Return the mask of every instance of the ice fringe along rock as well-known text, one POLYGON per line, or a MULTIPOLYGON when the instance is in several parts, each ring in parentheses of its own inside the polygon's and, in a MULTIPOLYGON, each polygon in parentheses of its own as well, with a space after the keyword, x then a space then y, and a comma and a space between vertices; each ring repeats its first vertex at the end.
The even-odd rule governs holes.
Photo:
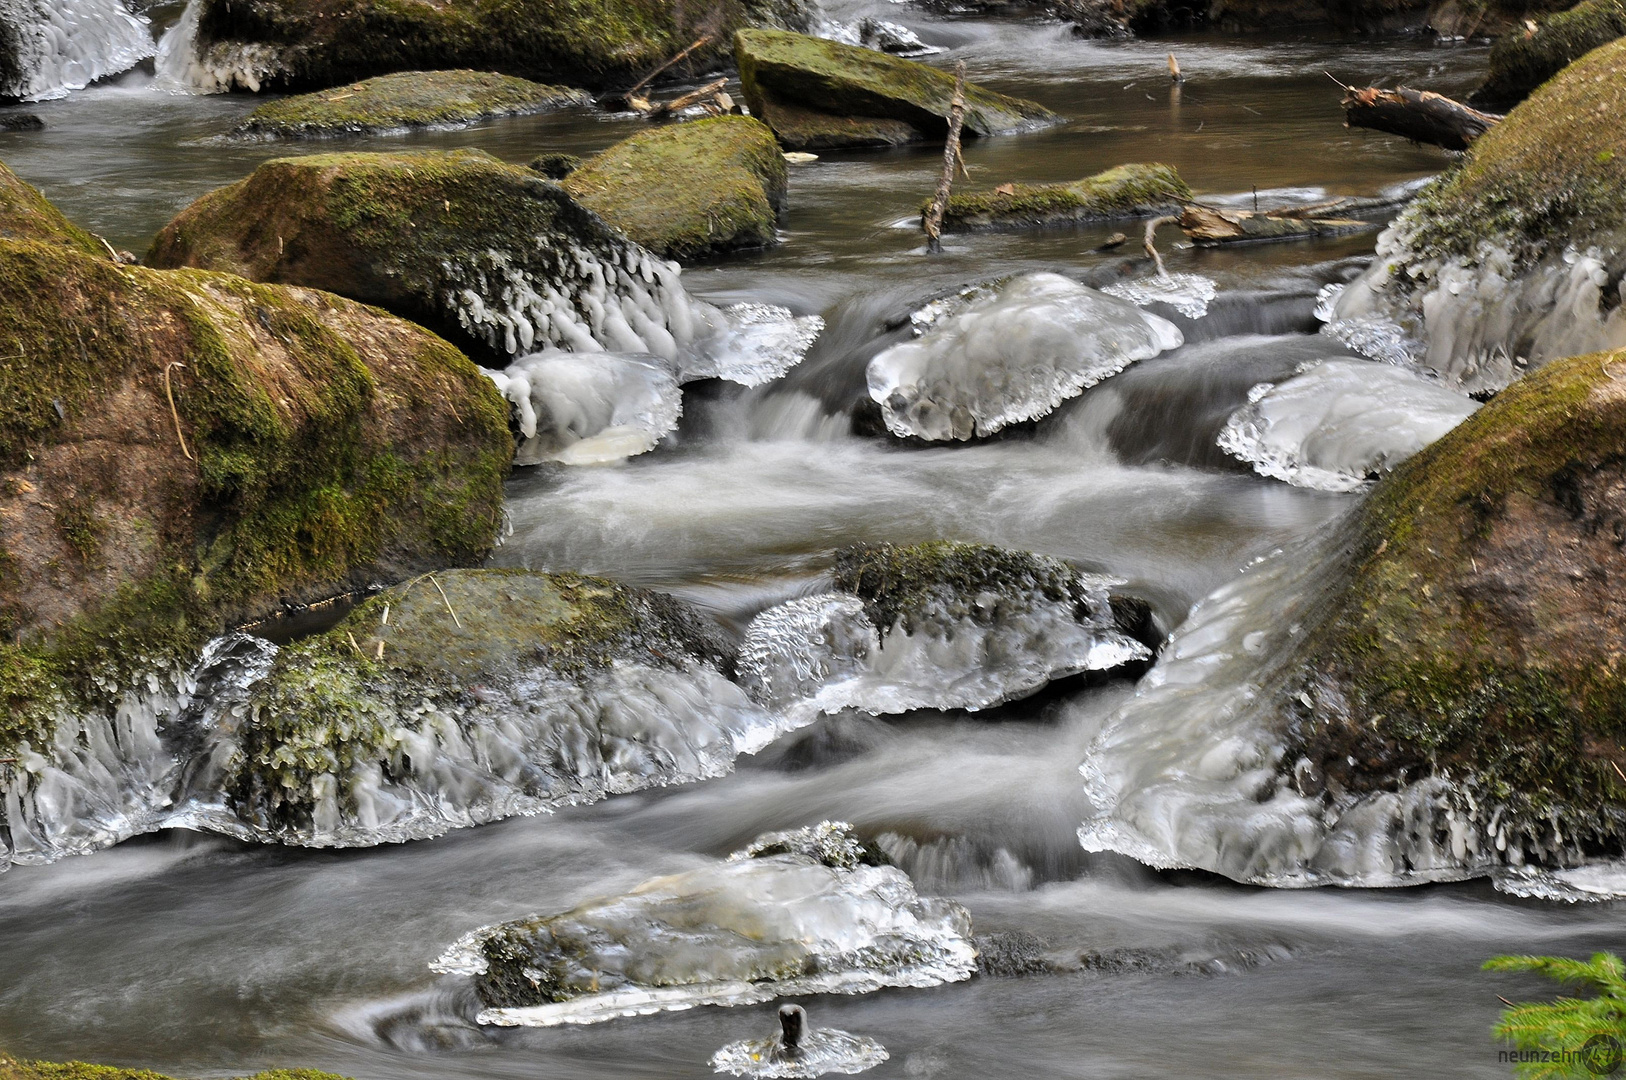
POLYGON ((486 372, 515 407, 522 440, 515 455, 515 464, 530 465, 548 461, 579 465, 611 462, 646 452, 677 426, 682 410, 682 393, 669 364, 648 354, 581 354, 551 350, 519 358, 502 372, 486 372))
POLYGON ((869 992, 892 986, 926 987, 970 978, 976 967, 969 914, 948 900, 920 897, 906 874, 869 854, 844 823, 830 823, 762 839, 755 848, 685 873, 649 880, 626 895, 588 901, 569 911, 487 926, 464 936, 431 966, 438 972, 470 976, 482 1005, 477 1022, 508 1026, 583 1024, 707 1005, 748 1006, 786 995, 869 992), (830 849, 865 851, 865 860, 822 857, 830 849))
POLYGON ((1036 273, 1013 278, 993 295, 976 299, 961 311, 936 321, 921 338, 890 347, 869 362, 868 393, 881 407, 882 417, 891 433, 934 441, 963 440, 993 434, 1008 425, 1045 416, 1066 400, 1132 364, 1183 344, 1182 332, 1166 320, 1055 273, 1036 273))
POLYGON ((1355 491, 1444 435, 1479 407, 1477 402, 1409 370, 1364 360, 1330 359, 1302 366, 1293 377, 1277 384, 1262 383, 1251 390, 1248 404, 1234 412, 1216 441, 1227 453, 1253 466, 1258 473, 1299 486, 1328 491, 1355 491))
POLYGON ((1199 275, 1186 273, 1157 274, 1131 281, 1104 286, 1101 291, 1139 306, 1155 303, 1167 304, 1186 318, 1195 320, 1206 316, 1209 303, 1217 296, 1217 285, 1212 279, 1199 275))
MULTIPOLYGON (((801 1030, 794 1045, 789 1045, 782 1034, 759 1040, 744 1040, 729 1044, 718 1050, 709 1061, 715 1072, 771 1080, 803 1080, 829 1074, 852 1075, 866 1071, 888 1060, 890 1056, 883 1046, 874 1040, 835 1029, 808 1029, 801 1030)), ((781 1023, 787 1010, 805 1018, 799 1006, 782 1006, 781 1023)))
POLYGON ((0 26, 4 26, 8 55, 0 57, 0 97, 36 101, 61 97, 100 79, 125 71, 155 53, 148 21, 130 12, 120 0, 0 0, 0 26))
POLYGON ((287 71, 288 64, 282 50, 267 44, 218 43, 206 49, 200 49, 197 41, 198 27, 203 0, 188 0, 179 20, 162 35, 158 44, 155 68, 160 86, 173 91, 209 94, 219 94, 234 91, 258 92, 264 82, 287 71))

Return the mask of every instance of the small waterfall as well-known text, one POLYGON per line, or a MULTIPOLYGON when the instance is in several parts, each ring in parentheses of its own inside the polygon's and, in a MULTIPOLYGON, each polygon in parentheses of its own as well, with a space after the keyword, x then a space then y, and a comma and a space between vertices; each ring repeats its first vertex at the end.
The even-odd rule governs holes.
POLYGON ((155 52, 148 20, 130 12, 120 0, 0 0, 0 97, 33 101, 58 98, 103 78, 126 71, 155 52))
POLYGON ((181 18, 162 35, 156 51, 156 71, 160 85, 172 90, 208 94, 225 93, 235 90, 257 93, 267 80, 284 72, 286 65, 279 49, 263 44, 219 44, 203 49, 197 39, 202 0, 189 0, 181 18))

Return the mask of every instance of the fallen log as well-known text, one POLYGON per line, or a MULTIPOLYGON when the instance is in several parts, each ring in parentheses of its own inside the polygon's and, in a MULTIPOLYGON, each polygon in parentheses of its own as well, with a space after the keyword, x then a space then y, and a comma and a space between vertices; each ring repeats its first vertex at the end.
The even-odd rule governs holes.
POLYGON ((1378 228, 1375 223, 1340 217, 1305 217, 1282 214, 1258 214, 1245 211, 1223 211, 1189 203, 1178 218, 1178 224, 1192 242, 1199 246, 1213 246, 1226 243, 1303 239, 1338 236, 1378 228))
POLYGON ((662 118, 679 112, 694 105, 699 104, 720 95, 727 83, 727 78, 723 77, 675 99, 655 105, 649 114, 653 118, 662 118))
POLYGON ((1481 112, 1440 94, 1401 87, 1393 91, 1371 87, 1361 89, 1347 87, 1342 103, 1348 127, 1361 127, 1398 135, 1412 140, 1456 151, 1466 150, 1477 138, 1502 118, 1498 115, 1481 112))

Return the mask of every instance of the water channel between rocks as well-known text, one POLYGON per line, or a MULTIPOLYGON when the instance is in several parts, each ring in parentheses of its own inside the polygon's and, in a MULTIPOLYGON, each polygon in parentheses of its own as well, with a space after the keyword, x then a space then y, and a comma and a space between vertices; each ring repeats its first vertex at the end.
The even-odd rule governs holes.
MULTIPOLYGON (((23 1056, 117 1061, 186 1076, 242 1074, 267 1065, 308 1065, 360 1078, 705 1076, 716 1047, 765 1033, 772 1010, 706 1008, 578 1028, 483 1030, 427 963, 472 927, 568 907, 731 852, 761 832, 838 818, 890 841, 921 890, 963 902, 981 933, 1024 930, 1083 963, 1073 972, 812 1001, 818 1022, 876 1038, 892 1052, 875 1077, 1485 1077, 1506 1075, 1488 1035, 1500 1005, 1477 967, 1496 952, 1585 954, 1621 943, 1614 905, 1549 905, 1500 895, 1484 882, 1387 890, 1259 889, 1083 851, 1076 832, 1091 810, 1076 766, 1132 683, 1066 684, 1030 700, 975 714, 920 712, 892 720, 831 718, 786 737, 724 778, 372 850, 333 852, 255 846, 179 831, 0 877, 0 1045, 23 1056)), ((1323 532, 1359 499, 1262 478, 1215 448, 1214 436, 1255 385, 1344 350, 1313 333, 1315 293, 1357 271, 1374 237, 1169 254, 1170 269, 1214 278, 1221 292, 1206 319, 1181 321, 1188 343, 1098 385, 1038 424, 981 445, 921 449, 852 433, 842 412, 864 393, 864 368, 922 303, 973 282, 1031 270, 1103 275, 1125 257, 1086 253, 1123 225, 949 237, 944 254, 928 258, 912 218, 941 165, 937 149, 831 153, 793 170, 783 246, 684 270, 688 291, 713 303, 756 301, 823 316, 828 326, 806 360, 782 380, 749 391, 706 384, 688 393, 682 427, 659 450, 614 467, 519 469, 508 488, 513 529, 495 563, 589 572, 682 595, 736 630, 766 606, 805 591, 843 544, 965 539, 1042 552, 1127 580, 1169 627, 1251 561, 1323 532)), ((1443 153, 1343 126, 1329 72, 1346 83, 1465 90, 1483 72, 1483 46, 1213 36, 1106 44, 1075 40, 1058 24, 939 20, 893 4, 842 1, 829 15, 901 18, 990 87, 1042 102, 1071 121, 1045 133, 968 143, 965 157, 975 183, 1068 181, 1126 161, 1168 162, 1201 194, 1309 201, 1316 193, 1370 195, 1439 171, 1443 153), (1171 90, 1163 60, 1172 47, 1189 81, 1171 90)), ((274 156, 335 148, 226 140, 254 100, 170 94, 139 72, 36 107, 45 131, 0 133, 0 158, 81 224, 138 253, 183 205, 274 156)), ((639 124, 582 110, 436 133, 342 142, 345 147, 480 147, 517 163, 545 151, 594 152, 639 124)))

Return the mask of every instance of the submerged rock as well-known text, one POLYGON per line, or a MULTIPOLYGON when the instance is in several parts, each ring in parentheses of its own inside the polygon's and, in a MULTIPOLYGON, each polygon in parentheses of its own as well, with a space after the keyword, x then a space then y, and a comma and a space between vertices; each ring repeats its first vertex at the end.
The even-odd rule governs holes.
POLYGON ((770 130, 756 119, 726 116, 658 127, 620 142, 571 171, 563 186, 579 201, 636 242, 661 257, 685 260, 740 248, 763 247, 777 243, 777 221, 787 208, 787 166, 770 130))
POLYGON ((1246 405, 1235 412, 1218 438, 1219 447, 1265 474, 1298 486, 1331 491, 1356 491, 1378 475, 1389 471, 1447 433, 1479 407, 1477 402, 1404 368, 1363 360, 1330 359, 1303 366, 1290 380, 1255 386, 1246 405))
POLYGON ((581 1024, 702 1005, 754 1005, 786 994, 865 993, 889 986, 924 987, 968 979, 976 967, 968 913, 956 903, 918 896, 908 876, 893 866, 878 864, 844 823, 829 823, 766 837, 726 860, 646 882, 627 895, 589 901, 565 913, 521 919, 476 930, 459 941, 433 966, 438 971, 471 976, 482 1005, 480 1023, 537 1026, 581 1024))
POLYGON ((181 20, 162 40, 158 65, 161 77, 205 92, 320 89, 390 72, 466 68, 595 89, 625 88, 705 35, 710 39, 671 71, 678 77, 709 72, 726 60, 730 35, 741 26, 770 26, 807 30, 813 14, 806 0, 723 0, 717 4, 683 5, 657 0, 600 0, 562 5, 546 0, 477 4, 398 3, 393 0, 263 0, 250 4, 225 0, 190 0, 181 20))
POLYGON ((158 727, 196 688, 187 668, 221 628, 280 608, 417 571, 484 557, 501 524, 502 485, 513 450, 503 399, 462 353, 418 327, 329 294, 197 271, 165 272, 119 265, 13 176, 0 189, 5 232, 39 239, 1 241, 0 332, 15 351, 0 372, 0 756, 20 759, 0 772, 2 835, 22 858, 40 859, 110 843, 149 826, 150 797, 173 762, 159 751, 158 727))
POLYGON ((1471 392, 1500 389, 1526 370, 1560 357, 1626 344, 1626 324, 1617 287, 1626 264, 1626 126, 1609 120, 1626 109, 1626 40, 1599 48, 1565 69, 1476 141, 1460 165, 1430 184, 1378 239, 1375 264, 1337 299, 1328 330, 1353 345, 1371 342, 1389 359, 1412 359, 1438 373, 1447 385, 1471 392))
POLYGON ((9 0, 0 6, 0 99, 35 101, 59 97, 106 77, 128 70, 155 52, 148 20, 131 12, 121 0, 9 0))
POLYGON ((1109 596, 1116 580, 1083 573, 1057 559, 981 545, 937 542, 904 547, 885 545, 847 549, 837 555, 834 593, 799 598, 763 612, 748 627, 739 659, 741 681, 758 699, 798 717, 854 709, 876 714, 901 713, 920 708, 977 710, 1030 695, 1054 679, 1086 671, 1109 671, 1151 656, 1143 641, 1150 621, 1144 603, 1109 596))
POLYGON ((1626 434, 1626 385, 1612 376, 1619 353, 1562 359, 1524 378, 1380 482, 1347 529, 1296 555, 1272 560, 1207 600, 1172 639, 1139 696, 1108 722, 1085 764, 1092 801, 1105 810, 1081 834, 1087 847, 1118 849, 1157 866, 1194 866, 1265 884, 1387 885, 1484 875, 1518 876, 1524 892, 1537 874, 1622 854, 1626 841, 1626 685, 1618 669, 1624 641, 1617 580, 1626 571, 1621 504, 1626 485, 1619 449, 1626 434))
MULTIPOLYGON (((735 36, 735 50, 746 98, 753 114, 769 125, 785 147, 796 150, 849 146, 891 145, 945 137, 955 79, 935 68, 868 49, 783 31, 745 30, 735 36)), ((1001 95, 968 82, 964 132, 967 137, 1014 133, 1061 122, 1059 117, 1038 104, 1001 95)))
POLYGON ((991 191, 951 195, 942 222, 946 231, 1031 228, 1124 218, 1147 217, 1178 213, 1182 204, 1194 197, 1173 167, 1157 164, 1126 164, 1075 182, 1043 185, 1008 185, 991 191))
POLYGON ((723 377, 750 385, 776 377, 799 361, 823 321, 756 304, 723 310, 693 299, 683 290, 678 268, 631 243, 557 184, 477 150, 447 152, 322 154, 268 161, 246 179, 198 199, 160 232, 146 260, 156 266, 196 266, 321 288, 389 309, 459 340, 494 367, 506 366, 510 358, 550 348, 654 354, 677 366, 683 378, 723 377))
POLYGON ((1486 80, 1469 99, 1474 105, 1504 110, 1518 104, 1544 83, 1589 52, 1626 35, 1626 5, 1620 0, 1584 0, 1572 7, 1541 17, 1534 30, 1518 25, 1497 39, 1492 47, 1486 80))
POLYGON ((413 128, 461 126, 492 117, 533 113, 592 103, 592 97, 584 92, 481 71, 417 71, 381 76, 332 90, 290 97, 258 106, 237 129, 238 134, 288 138, 370 134, 408 130, 413 128))
POLYGON ((895 435, 942 441, 986 437, 1009 425, 1042 417, 1070 398, 1132 364, 1183 344, 1183 335, 1171 322, 1057 274, 1043 272, 1020 275, 994 290, 970 294, 961 309, 934 319, 920 338, 888 348, 870 361, 867 374, 870 397, 879 404, 886 427, 895 435))

